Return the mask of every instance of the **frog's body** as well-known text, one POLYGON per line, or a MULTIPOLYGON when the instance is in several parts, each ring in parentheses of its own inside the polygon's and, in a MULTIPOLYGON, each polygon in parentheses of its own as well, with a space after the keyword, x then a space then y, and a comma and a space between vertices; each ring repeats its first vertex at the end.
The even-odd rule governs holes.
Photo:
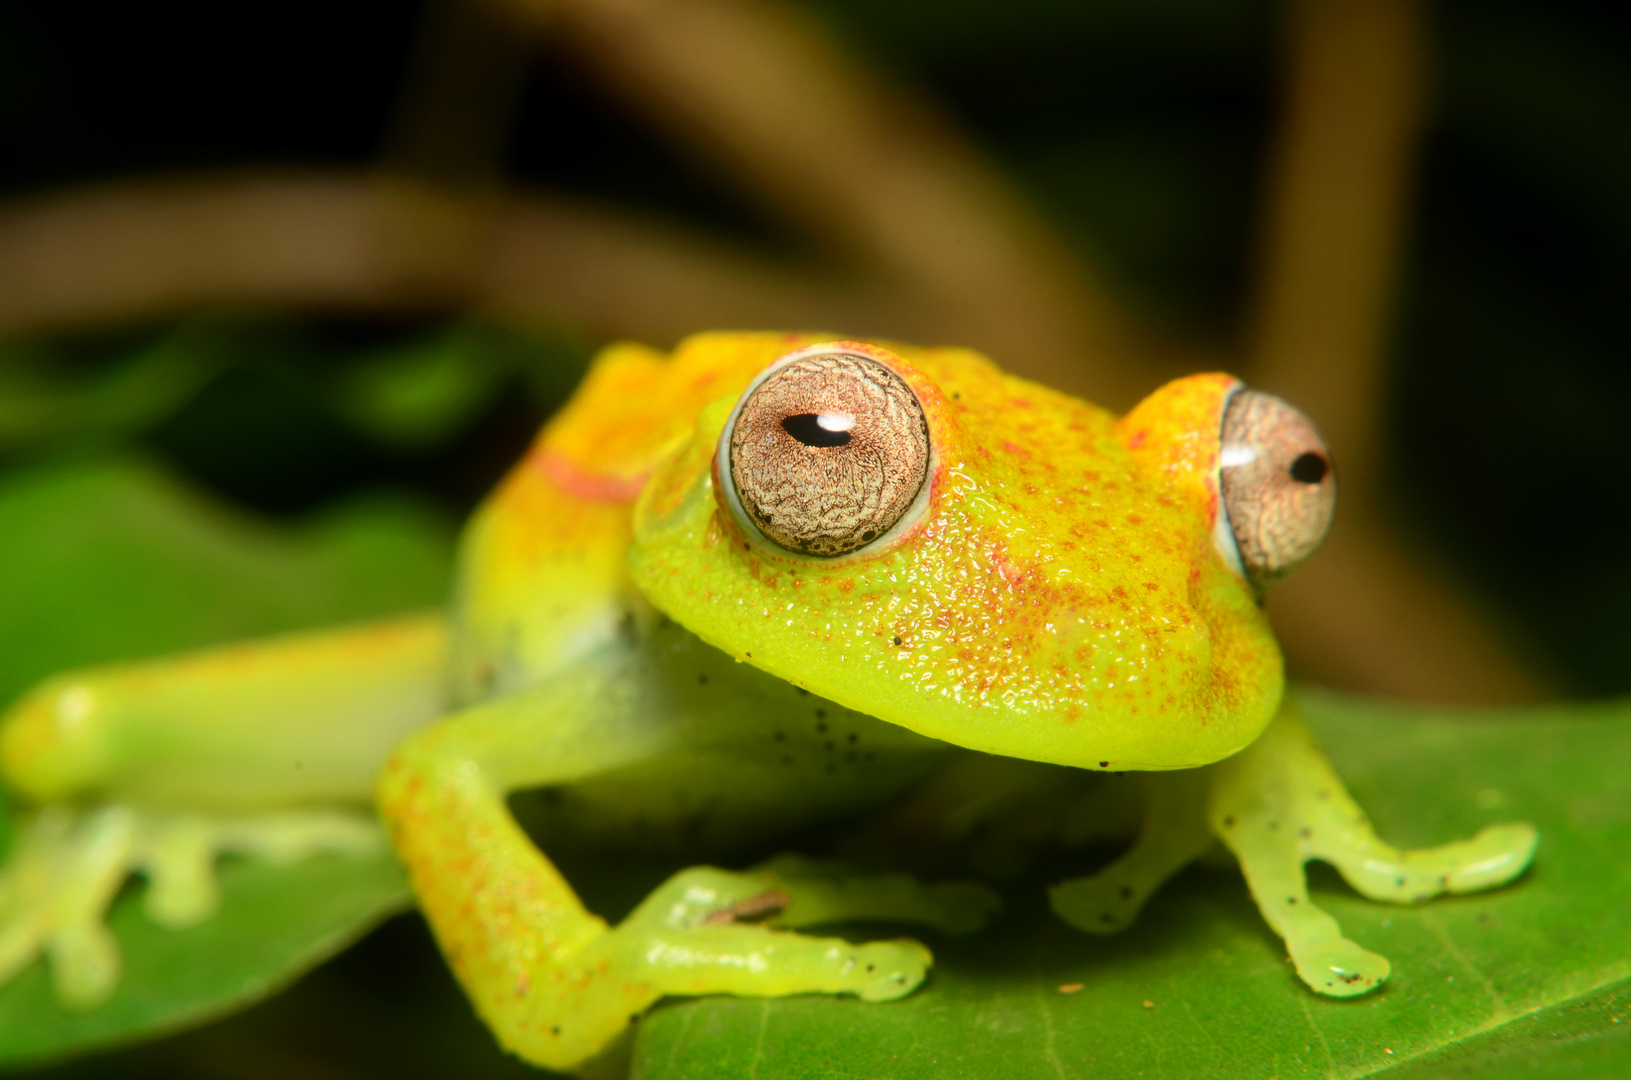
MULTIPOLYGON (((1307 899, 1302 862, 1329 859, 1366 895, 1399 901, 1488 886, 1520 874, 1535 846, 1528 826, 1502 826, 1434 852, 1401 853, 1378 842, 1284 702, 1280 655, 1248 576, 1274 577, 1288 528, 1220 484, 1220 430, 1239 383, 1215 374, 1170 383, 1124 418, 1010 376, 965 349, 895 350, 788 335, 742 334, 694 337, 670 358, 635 346, 614 347, 468 527, 450 613, 59 677, 14 706, 0 732, 0 764, 9 787, 49 806, 36 817, 0 885, 0 978, 46 950, 65 1000, 92 1005, 117 980, 117 952, 100 924, 107 901, 131 868, 150 877, 149 911, 175 925, 208 916, 214 855, 228 849, 284 856, 370 843, 366 823, 328 807, 365 801, 372 791, 448 960, 503 1043, 531 1061, 560 1068, 584 1061, 663 994, 847 992, 878 1001, 911 992, 930 960, 911 940, 856 946, 785 929, 852 918, 892 918, 961 932, 978 927, 995 903, 980 885, 932 885, 785 858, 745 874, 698 868, 676 876, 615 929, 590 913, 510 817, 504 796, 517 788, 551 786, 583 833, 629 842, 717 849, 919 797, 905 816, 951 810, 986 754, 1082 770, 1153 770, 1142 838, 1104 873, 1055 888, 1055 911, 1090 932, 1121 928, 1162 879, 1220 839, 1240 858, 1255 897, 1315 990, 1346 996, 1384 980, 1386 961, 1355 946, 1307 899)), ((1330 499, 1325 467, 1303 474, 1290 496, 1330 499)))

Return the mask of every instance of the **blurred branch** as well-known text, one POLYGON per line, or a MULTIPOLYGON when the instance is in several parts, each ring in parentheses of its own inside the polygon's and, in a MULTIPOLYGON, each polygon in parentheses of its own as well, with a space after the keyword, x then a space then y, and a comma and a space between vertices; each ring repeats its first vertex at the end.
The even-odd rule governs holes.
POLYGON ((1372 482, 1381 422, 1382 375, 1396 267, 1415 173, 1424 86, 1425 30, 1420 0, 1291 0, 1286 106, 1279 135, 1278 158, 1270 175, 1262 271, 1250 352, 1256 383, 1286 396, 1318 419, 1343 468, 1344 496, 1372 482))
POLYGON ((1317 559, 1272 593, 1270 605, 1293 667, 1343 685, 1420 700, 1487 702, 1535 697, 1537 684, 1468 600, 1430 570, 1381 523, 1377 509, 1383 375, 1393 288, 1416 161, 1425 69, 1424 12, 1420 0, 1293 0, 1289 5, 1288 100, 1270 189, 1251 369, 1254 383, 1292 399, 1319 422, 1341 467, 1342 506, 1333 535, 1317 559))
POLYGON ((824 284, 694 235, 558 199, 461 197, 421 184, 367 174, 311 173, 226 175, 124 183, 0 205, 0 334, 8 335, 173 314, 200 307, 257 305, 383 311, 479 309, 516 317, 562 321, 601 336, 668 342, 701 327, 857 327, 859 332, 910 333, 927 328, 928 315, 871 300, 867 291, 824 284))
POLYGON ((938 313, 935 338, 982 347, 1011 370, 1121 408, 1132 404, 1153 385, 1148 360, 1160 349, 1136 330, 1098 282, 1049 233, 989 162, 927 107, 859 67, 825 27, 793 5, 767 0, 486 0, 504 3, 570 44, 620 93, 753 193, 763 205, 851 265, 925 299, 938 313))

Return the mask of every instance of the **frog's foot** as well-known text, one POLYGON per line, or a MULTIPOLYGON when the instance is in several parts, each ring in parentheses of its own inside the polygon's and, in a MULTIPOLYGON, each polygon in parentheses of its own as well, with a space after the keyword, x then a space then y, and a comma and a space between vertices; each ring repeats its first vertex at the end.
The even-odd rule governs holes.
POLYGON ((1389 961, 1344 938, 1335 920, 1309 902, 1304 866, 1311 858, 1329 861, 1362 895, 1397 902, 1420 902, 1446 891, 1460 893, 1510 882, 1528 866, 1538 838, 1532 826, 1520 823, 1489 827, 1471 839, 1421 851, 1404 852, 1381 841, 1301 722, 1288 711, 1249 749, 1210 770, 1215 776, 1207 812, 1212 826, 1239 861, 1256 902, 1269 923, 1284 938, 1299 975, 1314 990, 1335 996, 1354 996, 1378 987, 1390 975, 1389 961))
POLYGON ((1111 934, 1129 926, 1146 900, 1164 881, 1215 844, 1205 817, 1207 778, 1198 771, 1152 775, 1148 780, 1147 816, 1138 839, 1130 850, 1096 875, 1067 881, 1049 889, 1050 904, 1057 915, 1078 929, 1095 934, 1111 934))
POLYGON ((122 968, 118 945, 104 923, 108 907, 130 873, 142 873, 149 881, 143 909, 155 922, 174 929, 196 924, 212 915, 220 902, 214 867, 216 856, 233 853, 285 864, 320 851, 359 853, 379 851, 385 841, 376 824, 361 812, 313 811, 226 818, 155 812, 118 804, 83 810, 51 804, 27 820, 0 875, 0 986, 42 954, 49 957, 56 996, 65 1007, 82 1010, 102 1003, 116 988, 122 968))
POLYGON ((928 927, 950 935, 963 935, 982 929, 1001 910, 1001 900, 993 890, 978 882, 958 881, 925 884, 904 873, 861 873, 840 862, 821 860, 786 853, 762 864, 753 871, 772 888, 784 892, 790 900, 782 911, 768 918, 771 926, 798 927, 849 921, 900 922, 928 927))
POLYGON ((814 992, 852 994, 866 1001, 888 1001, 911 993, 924 979, 933 957, 923 945, 906 939, 856 945, 844 940, 789 932, 784 928, 855 921, 907 921, 959 934, 979 927, 998 909, 997 897, 981 885, 962 883, 924 885, 903 874, 850 874, 833 865, 786 855, 750 872, 731 872, 702 866, 680 872, 651 894, 614 932, 589 947, 592 953, 608 948, 637 961, 645 981, 661 994, 728 993, 760 997, 814 992))

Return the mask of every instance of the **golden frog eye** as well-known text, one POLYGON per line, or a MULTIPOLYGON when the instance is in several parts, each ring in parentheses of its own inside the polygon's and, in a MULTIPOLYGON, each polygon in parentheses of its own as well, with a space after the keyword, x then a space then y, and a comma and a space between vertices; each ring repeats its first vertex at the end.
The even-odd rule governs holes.
POLYGON ((923 409, 909 386, 885 365, 858 355, 835 351, 797 355, 773 368, 742 398, 721 440, 736 505, 751 524, 777 545, 802 554, 823 557, 843 556, 877 540, 904 518, 927 480, 931 445, 923 409))
POLYGON ((1287 576, 1319 547, 1331 526, 1336 500, 1336 477, 1330 454, 1313 424, 1303 414, 1273 394, 1244 388, 1233 394, 1225 410, 1221 430, 1219 484, 1234 548, 1246 578, 1262 590, 1287 576))

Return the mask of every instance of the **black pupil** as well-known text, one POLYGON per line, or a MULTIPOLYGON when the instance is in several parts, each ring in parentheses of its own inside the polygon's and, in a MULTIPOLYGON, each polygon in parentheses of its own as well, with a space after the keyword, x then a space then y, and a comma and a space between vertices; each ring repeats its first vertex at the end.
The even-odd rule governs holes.
POLYGON ((1293 479, 1305 484, 1317 484, 1322 481, 1328 471, 1328 464, 1325 458, 1315 452, 1304 452, 1295 459, 1290 467, 1290 474, 1293 479))
POLYGON ((814 447, 834 447, 846 445, 851 439, 849 431, 833 431, 822 428, 818 422, 818 414, 798 414, 784 418, 781 424, 785 431, 804 445, 814 447))

